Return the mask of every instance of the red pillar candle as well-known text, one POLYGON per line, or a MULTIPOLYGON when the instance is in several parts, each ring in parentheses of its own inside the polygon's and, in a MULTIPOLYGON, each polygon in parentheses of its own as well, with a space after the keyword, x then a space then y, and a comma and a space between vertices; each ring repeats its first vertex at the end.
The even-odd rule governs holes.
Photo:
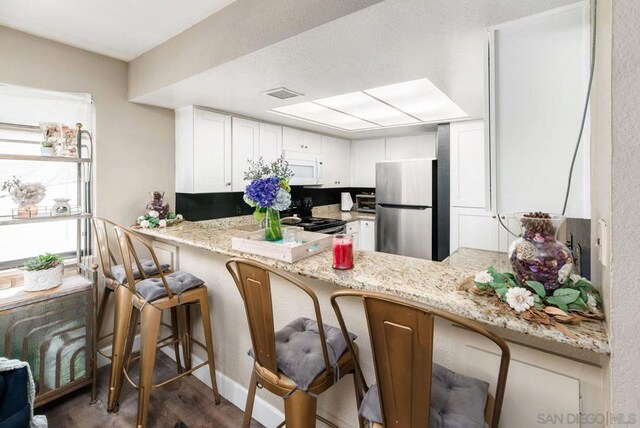
POLYGON ((351 235, 339 234, 333 236, 333 269, 347 270, 353 268, 353 239, 351 235))

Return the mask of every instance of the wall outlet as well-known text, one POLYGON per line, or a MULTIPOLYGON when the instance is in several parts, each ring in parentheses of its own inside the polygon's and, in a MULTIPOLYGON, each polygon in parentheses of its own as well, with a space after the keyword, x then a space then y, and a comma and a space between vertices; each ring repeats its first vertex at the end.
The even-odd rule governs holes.
POLYGON ((610 258, 610 252, 609 233, 608 226, 605 220, 601 219, 598 219, 597 235, 596 240, 596 247, 598 250, 598 258, 603 266, 608 266, 610 258))

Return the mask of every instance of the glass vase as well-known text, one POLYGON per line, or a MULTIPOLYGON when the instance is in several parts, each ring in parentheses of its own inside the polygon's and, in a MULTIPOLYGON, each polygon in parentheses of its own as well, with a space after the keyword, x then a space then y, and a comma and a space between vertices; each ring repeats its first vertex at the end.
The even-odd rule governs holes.
POLYGON ((522 236, 513 242, 509 250, 509 257, 516 277, 521 284, 526 286, 526 281, 536 281, 543 284, 546 291, 552 291, 560 287, 574 270, 573 257, 566 245, 557 239, 560 228, 564 222, 565 217, 558 215, 552 215, 544 213, 520 213, 515 216, 520 222, 522 230, 522 236))
POLYGON ((279 211, 272 208, 266 208, 265 225, 265 241, 278 241, 282 239, 282 232, 281 227, 280 216, 279 211))
POLYGON ((152 198, 152 200, 147 204, 146 208, 147 212, 152 211, 157 211, 159 214, 158 219, 164 219, 169 212, 170 207, 168 203, 163 200, 165 192, 161 191, 154 191, 149 193, 152 198))

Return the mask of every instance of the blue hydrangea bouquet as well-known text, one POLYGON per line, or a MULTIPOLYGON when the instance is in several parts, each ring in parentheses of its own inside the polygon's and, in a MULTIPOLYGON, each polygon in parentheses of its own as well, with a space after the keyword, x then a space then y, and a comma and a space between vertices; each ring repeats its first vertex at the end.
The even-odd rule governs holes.
POLYGON ((265 220, 265 240, 270 241, 277 241, 282 239, 282 235, 279 212, 285 210, 290 206, 291 200, 289 181, 293 175, 287 161, 282 157, 267 165, 262 157, 255 161, 248 161, 249 167, 243 179, 252 181, 246 187, 243 199, 248 205, 255 208, 254 217, 258 222, 265 220))

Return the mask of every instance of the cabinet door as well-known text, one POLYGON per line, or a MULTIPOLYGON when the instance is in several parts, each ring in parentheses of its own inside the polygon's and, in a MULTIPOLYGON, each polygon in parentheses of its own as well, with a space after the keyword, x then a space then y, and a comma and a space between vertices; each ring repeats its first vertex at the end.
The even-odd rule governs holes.
POLYGON ((317 154, 322 154, 322 148, 321 135, 292 128, 283 127, 283 150, 317 154))
POLYGON ((480 209, 451 207, 450 242, 450 251, 452 252, 461 247, 488 250, 499 251, 499 234, 497 218, 490 212, 480 209))
POLYGON ((420 135, 386 138, 385 157, 386 160, 399 160, 425 158, 436 158, 436 134, 426 134, 420 135))
POLYGON ((326 154, 323 158, 324 166, 324 178, 322 187, 327 188, 350 187, 351 165, 350 163, 351 153, 350 141, 322 135, 322 152, 326 154))
POLYGON ((260 124, 254 121, 233 117, 232 121, 233 125, 232 152, 232 191, 243 191, 248 183, 243 177, 248 165, 248 161, 255 159, 255 153, 258 148, 260 124))
POLYGON ((371 251, 375 251, 375 221, 365 220, 361 220, 359 230, 359 248, 363 250, 371 251))
POLYGON ((450 145, 451 149, 450 178, 450 189, 451 205, 459 207, 471 207, 488 209, 487 199, 489 184, 484 127, 483 121, 451 123, 450 145))
POLYGON ((375 177, 376 163, 385 161, 385 139, 375 139, 373 140, 365 140, 353 141, 351 147, 351 187, 375 187, 375 177))
POLYGON ((267 162, 272 162, 279 158, 282 154, 282 126, 263 123, 259 123, 259 141, 257 147, 257 153, 255 153, 255 157, 262 157, 267 162))
POLYGON ((193 136, 193 174, 194 180, 193 193, 219 192, 230 191, 232 178, 231 173, 231 116, 224 115, 200 109, 194 109, 193 136))

